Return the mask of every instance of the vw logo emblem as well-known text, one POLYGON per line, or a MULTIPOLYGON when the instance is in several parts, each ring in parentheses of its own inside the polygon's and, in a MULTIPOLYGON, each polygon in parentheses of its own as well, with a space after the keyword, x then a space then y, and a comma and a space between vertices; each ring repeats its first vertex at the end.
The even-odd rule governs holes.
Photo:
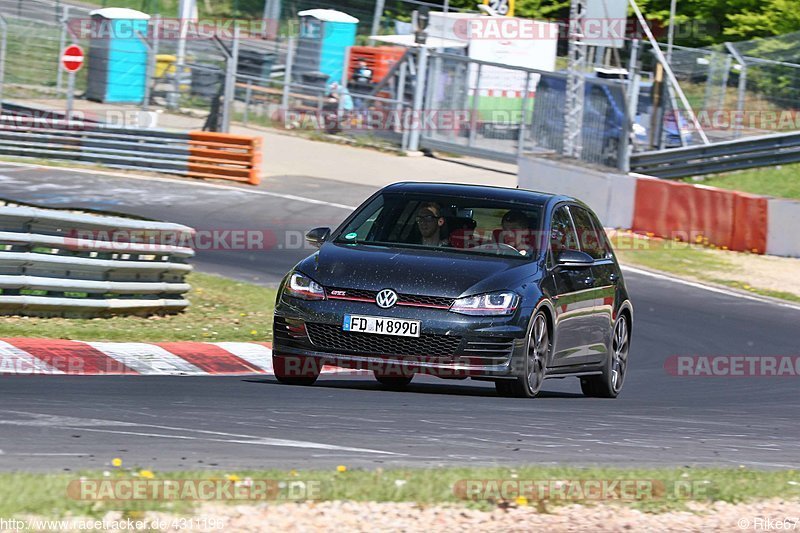
POLYGON ((398 297, 397 293, 391 289, 384 289, 377 293, 376 298, 376 304, 380 307, 385 309, 393 307, 397 303, 398 297))

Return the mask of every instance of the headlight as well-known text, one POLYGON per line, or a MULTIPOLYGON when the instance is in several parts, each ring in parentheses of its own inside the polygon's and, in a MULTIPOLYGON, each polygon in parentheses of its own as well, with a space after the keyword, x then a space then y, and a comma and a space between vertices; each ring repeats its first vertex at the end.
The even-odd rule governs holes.
POLYGON ((284 294, 297 298, 308 300, 326 300, 324 288, 312 279, 298 272, 293 272, 290 277, 284 288, 284 294))
POLYGON ((517 307, 519 300, 519 296, 513 292, 496 292, 457 299, 450 308, 451 311, 463 314, 484 316, 499 315, 508 315, 513 314, 517 307))

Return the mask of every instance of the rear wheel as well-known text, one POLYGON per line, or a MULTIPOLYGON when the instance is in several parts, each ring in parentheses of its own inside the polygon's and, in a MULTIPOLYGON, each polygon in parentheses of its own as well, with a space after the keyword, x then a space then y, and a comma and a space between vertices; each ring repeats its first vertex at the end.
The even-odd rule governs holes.
POLYGON ((630 342, 630 330, 627 315, 621 314, 615 325, 612 341, 612 349, 602 375, 585 377, 581 378, 581 388, 583 393, 588 396, 606 398, 616 398, 621 391, 626 375, 630 342))
POLYGON ((316 381, 320 374, 321 366, 316 358, 300 356, 286 356, 274 355, 272 356, 274 374, 277 380, 281 383, 289 385, 300 385, 307 386, 311 385, 316 381))
POLYGON ((537 396, 546 376, 546 365, 551 346, 549 329, 545 313, 541 310, 534 317, 527 345, 527 352, 524 364, 519 375, 513 380, 499 380, 495 382, 497 393, 502 396, 531 398, 537 396))
POLYGON ((413 374, 405 376, 389 376, 381 374, 376 371, 374 375, 377 381, 381 384, 387 387, 399 389, 408 386, 411 382, 413 378, 413 374))

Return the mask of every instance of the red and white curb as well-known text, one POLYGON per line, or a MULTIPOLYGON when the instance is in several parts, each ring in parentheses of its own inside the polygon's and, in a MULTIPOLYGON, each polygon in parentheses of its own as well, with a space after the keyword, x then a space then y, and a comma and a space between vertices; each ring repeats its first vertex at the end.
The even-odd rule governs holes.
MULTIPOLYGON (((250 342, 222 342, 216 343, 190 342, 136 343, 108 342, 88 342, 58 339, 5 338, 0 340, 0 374, 105 375, 235 375, 256 374, 273 375, 271 343, 250 342)), ((326 367, 322 371, 327 373, 338 372, 336 368, 326 367)))

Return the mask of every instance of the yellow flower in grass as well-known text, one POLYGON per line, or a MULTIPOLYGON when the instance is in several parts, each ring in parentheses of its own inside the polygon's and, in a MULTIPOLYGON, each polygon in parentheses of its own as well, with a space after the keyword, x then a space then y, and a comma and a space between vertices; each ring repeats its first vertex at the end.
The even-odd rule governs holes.
POLYGON ((342 473, 347 471, 347 467, 344 465, 338 465, 336 469, 338 471, 336 472, 342 473))
POLYGON ((146 479, 153 479, 155 476, 153 472, 149 470, 142 470, 139 472, 139 476, 146 479))
POLYGON ((258 334, 257 330, 251 330, 250 333, 252 335, 256 335, 258 334))
POLYGON ((122 464, 122 459, 120 458, 113 458, 111 464, 115 467, 120 467, 122 464))
POLYGON ((227 478, 228 480, 235 483, 236 482, 240 481, 241 478, 238 476, 234 474, 230 474, 232 475, 228 475, 227 478))
POLYGON ((515 503, 519 506, 524 506, 528 504, 528 499, 523 496, 519 496, 515 499, 515 503))

